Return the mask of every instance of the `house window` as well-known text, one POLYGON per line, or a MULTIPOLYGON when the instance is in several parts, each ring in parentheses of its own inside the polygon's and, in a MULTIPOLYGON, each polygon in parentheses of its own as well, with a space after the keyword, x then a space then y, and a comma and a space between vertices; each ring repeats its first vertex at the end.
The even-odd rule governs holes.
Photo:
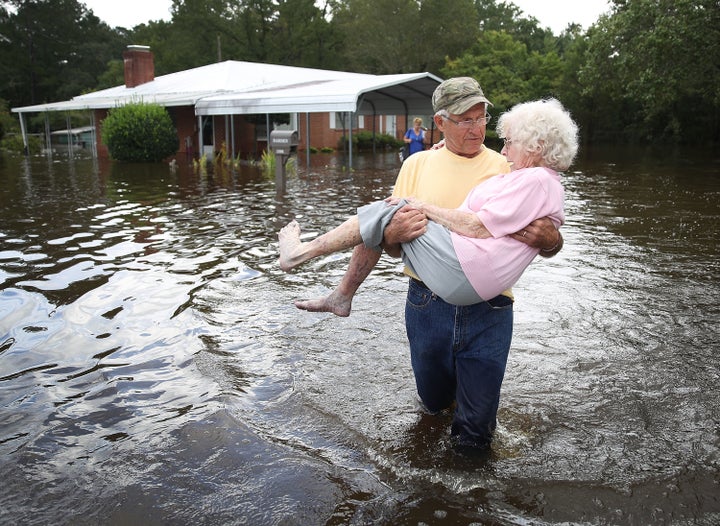
POLYGON ((386 115, 384 120, 385 124, 385 128, 383 132, 393 136, 397 136, 397 119, 395 115, 386 115))
POLYGON ((330 116, 330 122, 329 127, 332 129, 341 129, 348 128, 350 118, 353 117, 353 121, 354 129, 364 128, 364 115, 353 116, 353 114, 346 112, 333 112, 329 114, 330 116))
POLYGON ((272 125, 272 129, 285 130, 295 130, 300 133, 298 122, 298 113, 289 113, 287 114, 271 115, 272 125))

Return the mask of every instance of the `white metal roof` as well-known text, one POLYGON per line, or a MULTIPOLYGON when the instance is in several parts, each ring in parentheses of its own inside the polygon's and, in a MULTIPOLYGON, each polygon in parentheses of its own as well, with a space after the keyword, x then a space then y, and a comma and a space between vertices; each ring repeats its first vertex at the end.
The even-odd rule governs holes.
POLYGON ((238 61, 226 61, 157 77, 153 81, 131 88, 120 86, 78 96, 66 101, 22 107, 11 109, 16 113, 101 109, 108 109, 130 102, 140 101, 167 106, 194 106, 197 115, 258 114, 265 113, 350 111, 368 114, 432 114, 431 95, 441 79, 429 73, 389 75, 373 75, 238 61))

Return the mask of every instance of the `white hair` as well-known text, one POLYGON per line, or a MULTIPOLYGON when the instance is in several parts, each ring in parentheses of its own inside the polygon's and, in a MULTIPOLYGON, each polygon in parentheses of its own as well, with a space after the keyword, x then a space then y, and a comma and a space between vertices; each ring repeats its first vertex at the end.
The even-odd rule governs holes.
POLYGON ((496 130, 500 138, 510 134, 511 140, 530 155, 539 158, 539 164, 558 171, 566 170, 572 163, 578 151, 578 128, 568 112, 557 99, 550 99, 534 101, 519 104, 500 116, 496 130))

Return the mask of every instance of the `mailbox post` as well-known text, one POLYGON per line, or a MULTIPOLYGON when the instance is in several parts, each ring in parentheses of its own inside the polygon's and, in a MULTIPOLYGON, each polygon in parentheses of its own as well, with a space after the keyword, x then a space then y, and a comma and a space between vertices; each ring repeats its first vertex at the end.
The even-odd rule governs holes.
POLYGON ((270 134, 270 147, 275 155, 275 168, 276 190, 279 193, 284 193, 286 185, 286 164, 291 154, 296 153, 298 142, 298 132, 295 130, 273 130, 270 134))

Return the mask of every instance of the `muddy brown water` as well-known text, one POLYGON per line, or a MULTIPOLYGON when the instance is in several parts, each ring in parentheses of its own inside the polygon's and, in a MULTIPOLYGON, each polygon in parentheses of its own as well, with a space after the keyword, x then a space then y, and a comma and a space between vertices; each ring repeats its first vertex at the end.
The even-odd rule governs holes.
POLYGON ((273 179, 250 167, 199 174, 183 161, 174 172, 166 165, 126 165, 89 159, 0 157, 0 478, 0 516, 4 524, 250 524, 254 525, 427 524, 717 524, 720 520, 720 331, 719 280, 720 157, 709 152, 654 153, 630 149, 587 150, 564 178, 567 194, 564 250, 554 259, 535 261, 515 288, 515 333, 502 396, 497 438, 489 457, 469 458, 455 453, 448 442, 449 416, 427 417, 418 409, 403 323, 405 282, 398 261, 385 257, 357 296, 352 315, 345 319, 295 310, 292 299, 324 293, 338 282, 350 254, 332 255, 286 275, 277 268, 276 230, 296 216, 310 235, 334 226, 361 204, 389 194, 399 165, 395 155, 355 155, 355 170, 344 169, 340 156, 315 156, 288 178, 286 195, 277 195, 273 179))

